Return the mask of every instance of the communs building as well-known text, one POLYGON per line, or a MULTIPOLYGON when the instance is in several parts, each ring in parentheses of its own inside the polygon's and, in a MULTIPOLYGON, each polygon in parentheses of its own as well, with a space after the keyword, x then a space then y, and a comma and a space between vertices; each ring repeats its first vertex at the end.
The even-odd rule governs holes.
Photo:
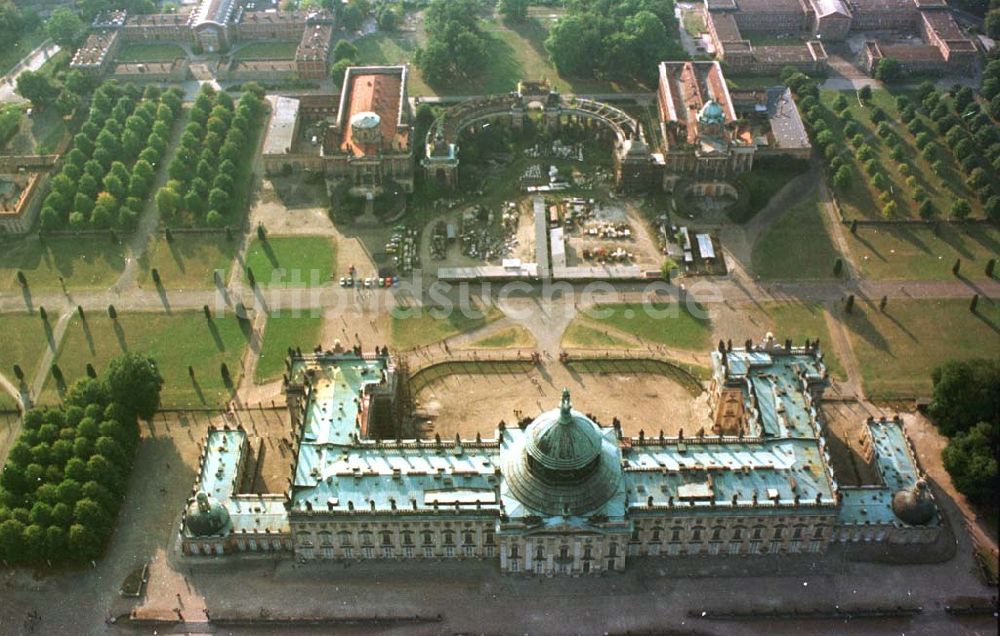
POLYGON ((872 72, 880 59, 891 58, 898 60, 908 72, 966 72, 973 68, 979 56, 974 41, 962 32, 944 0, 704 0, 706 27, 717 57, 735 72, 771 74, 789 65, 807 73, 825 70, 829 61, 823 42, 840 42, 855 33, 879 33, 883 35, 867 42, 863 53, 868 70, 872 72), (919 45, 887 36, 893 34, 919 38, 919 45), (756 38, 766 39, 768 44, 753 44, 756 38), (770 41, 781 37, 788 37, 788 43, 770 41))
POLYGON ((209 431, 198 477, 180 526, 182 551, 190 556, 265 551, 292 552, 299 561, 492 559, 503 572, 575 575, 624 570, 632 559, 769 555, 822 552, 833 542, 894 544, 934 542, 940 533, 939 515, 898 421, 868 422, 870 452, 880 468, 878 485, 859 488, 841 487, 832 468, 818 406, 828 374, 817 342, 799 348, 770 338, 738 348, 722 345, 714 354, 711 386, 712 430, 625 436, 616 418, 607 427, 595 416, 574 410, 568 390, 556 407, 516 426, 500 422, 492 437, 469 439, 393 439, 393 418, 398 416, 400 388, 395 365, 384 348, 373 356, 338 349, 289 359, 285 382, 294 458, 286 491, 273 494, 246 494, 241 486, 256 469, 246 432, 236 427, 209 431))

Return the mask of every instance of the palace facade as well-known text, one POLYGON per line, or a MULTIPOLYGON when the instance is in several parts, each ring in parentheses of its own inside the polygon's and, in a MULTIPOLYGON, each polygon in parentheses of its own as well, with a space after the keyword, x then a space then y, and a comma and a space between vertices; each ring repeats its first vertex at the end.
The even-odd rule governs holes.
POLYGON ((179 528, 183 553, 194 556, 261 551, 286 551, 302 561, 389 559, 491 559, 506 573, 581 574, 624 570, 632 559, 728 555, 750 556, 824 551, 832 542, 925 543, 935 541, 940 531, 940 517, 898 420, 867 421, 866 445, 880 482, 862 487, 840 486, 831 467, 818 406, 827 376, 818 342, 799 347, 768 340, 740 348, 722 346, 714 355, 711 386, 712 430, 625 436, 617 423, 604 427, 596 417, 574 410, 568 390, 557 407, 518 427, 500 423, 492 438, 380 440, 398 415, 398 386, 394 364, 384 349, 373 357, 338 350, 290 358, 285 386, 295 458, 285 493, 246 494, 244 487, 256 459, 243 428, 211 430, 204 445, 200 474, 179 528))

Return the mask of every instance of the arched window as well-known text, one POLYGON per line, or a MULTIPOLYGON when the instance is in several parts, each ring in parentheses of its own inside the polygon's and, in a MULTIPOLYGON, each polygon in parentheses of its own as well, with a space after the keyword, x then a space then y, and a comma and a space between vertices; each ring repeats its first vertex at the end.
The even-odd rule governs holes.
POLYGON ((433 545, 433 533, 430 531, 425 531, 422 533, 423 537, 423 545, 428 546, 433 545))
POLYGON ((454 532, 450 530, 443 531, 443 539, 444 545, 449 546, 454 546, 454 532))

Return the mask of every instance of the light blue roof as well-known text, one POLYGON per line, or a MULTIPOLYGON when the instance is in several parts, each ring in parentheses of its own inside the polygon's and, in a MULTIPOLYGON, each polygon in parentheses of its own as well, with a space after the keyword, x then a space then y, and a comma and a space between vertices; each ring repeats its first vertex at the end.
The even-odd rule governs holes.
MULTIPOLYGON (((305 423, 299 461, 310 461, 309 455, 314 447, 318 449, 326 445, 349 446, 362 434, 359 419, 361 394, 366 385, 379 383, 388 363, 383 359, 362 359, 351 356, 340 358, 330 358, 327 362, 315 367, 320 375, 315 378, 306 408, 305 423)), ((293 368, 293 373, 301 371, 293 368)))

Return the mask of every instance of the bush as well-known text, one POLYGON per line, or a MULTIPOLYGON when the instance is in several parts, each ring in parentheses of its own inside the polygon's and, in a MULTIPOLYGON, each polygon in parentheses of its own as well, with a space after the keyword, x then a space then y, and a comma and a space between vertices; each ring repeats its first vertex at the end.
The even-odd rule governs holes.
POLYGON ((957 199, 952 204, 950 208, 950 213, 952 217, 959 220, 963 220, 968 217, 972 210, 968 201, 964 199, 957 199))
POLYGON ((919 204, 918 212, 921 218, 928 220, 932 218, 935 214, 935 209, 932 203, 929 199, 925 199, 919 204))

